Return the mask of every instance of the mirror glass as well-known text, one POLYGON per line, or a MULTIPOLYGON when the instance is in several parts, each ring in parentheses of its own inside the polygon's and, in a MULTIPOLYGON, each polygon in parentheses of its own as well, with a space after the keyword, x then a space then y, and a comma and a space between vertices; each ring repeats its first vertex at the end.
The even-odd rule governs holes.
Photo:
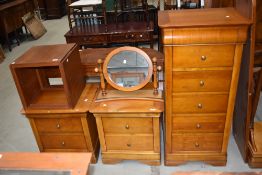
POLYGON ((122 87, 129 88, 140 85, 141 83, 145 81, 148 76, 149 72, 149 64, 147 59, 141 54, 135 51, 128 50, 124 50, 119 52, 111 57, 110 61, 108 62, 107 69, 108 76, 110 77, 111 81, 115 83, 117 85, 122 87))

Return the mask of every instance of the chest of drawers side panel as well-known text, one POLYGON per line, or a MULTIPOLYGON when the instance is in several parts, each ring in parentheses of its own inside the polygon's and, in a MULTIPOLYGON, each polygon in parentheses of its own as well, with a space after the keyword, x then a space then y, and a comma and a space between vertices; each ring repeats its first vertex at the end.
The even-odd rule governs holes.
POLYGON ((232 78, 229 96, 227 112, 225 127, 224 134, 223 144, 222 148, 222 152, 226 152, 227 150, 228 143, 230 132, 232 121, 235 103, 237 89, 239 76, 241 61, 243 48, 243 44, 237 44, 236 46, 235 53, 233 69, 232 78))

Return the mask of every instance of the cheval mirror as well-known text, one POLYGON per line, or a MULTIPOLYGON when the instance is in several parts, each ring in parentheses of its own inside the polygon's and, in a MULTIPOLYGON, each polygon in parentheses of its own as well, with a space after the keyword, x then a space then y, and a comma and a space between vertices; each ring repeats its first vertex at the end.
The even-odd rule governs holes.
POLYGON ((101 85, 101 89, 97 97, 97 100, 102 100, 116 98, 145 98, 162 99, 162 92, 158 88, 158 73, 161 69, 161 66, 157 66, 157 61, 156 57, 151 60, 149 56, 145 52, 138 48, 126 46, 118 48, 109 53, 103 62, 100 58, 98 61, 98 67, 94 70, 99 73, 100 77, 101 85))

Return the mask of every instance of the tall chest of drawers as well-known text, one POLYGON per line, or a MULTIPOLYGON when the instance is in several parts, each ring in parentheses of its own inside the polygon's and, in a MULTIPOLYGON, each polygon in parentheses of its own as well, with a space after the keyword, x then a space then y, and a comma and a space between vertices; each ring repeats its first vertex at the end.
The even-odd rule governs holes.
POLYGON ((225 165, 227 158, 227 147, 229 138, 237 86, 243 46, 247 38, 247 32, 250 22, 246 19, 238 14, 233 8, 223 8, 219 9, 209 9, 177 11, 159 11, 159 25, 161 29, 165 60, 165 127, 164 131, 165 137, 165 165, 175 165, 190 161, 203 161, 215 165, 225 165), (193 20, 192 16, 198 17, 193 20))

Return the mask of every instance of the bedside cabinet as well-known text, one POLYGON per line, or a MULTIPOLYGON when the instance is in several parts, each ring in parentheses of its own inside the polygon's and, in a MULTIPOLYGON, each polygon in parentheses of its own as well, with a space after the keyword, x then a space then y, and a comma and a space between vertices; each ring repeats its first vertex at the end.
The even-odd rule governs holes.
POLYGON ((99 145, 98 134, 96 126, 96 122, 93 114, 89 113, 89 107, 92 101, 97 90, 98 86, 94 84, 88 84, 85 88, 77 104, 74 109, 52 109, 48 110, 42 109, 38 109, 26 110, 23 112, 29 120, 37 142, 40 151, 43 152, 92 152, 92 158, 91 162, 96 163, 98 159, 99 149, 99 145))
POLYGON ((109 164, 116 163, 120 162, 124 160, 137 160, 150 165, 160 165, 160 119, 161 111, 160 113, 162 102, 156 102, 131 100, 117 100, 115 101, 96 102, 92 108, 92 112, 93 112, 96 119, 101 147, 102 151, 102 161, 109 164), (156 112, 146 111, 142 112, 135 112, 138 107, 142 106, 146 109, 156 109, 156 112))
POLYGON ((165 165, 177 165, 189 161, 203 161, 215 165, 225 165, 227 160, 227 148, 231 125, 239 74, 243 45, 246 41, 247 37, 247 32, 250 21, 241 16, 233 8, 210 9, 167 11, 159 12, 159 25, 161 29, 163 46, 165 57, 165 98, 166 102, 165 109, 165 165), (191 16, 198 16, 197 20, 192 19, 191 16))

